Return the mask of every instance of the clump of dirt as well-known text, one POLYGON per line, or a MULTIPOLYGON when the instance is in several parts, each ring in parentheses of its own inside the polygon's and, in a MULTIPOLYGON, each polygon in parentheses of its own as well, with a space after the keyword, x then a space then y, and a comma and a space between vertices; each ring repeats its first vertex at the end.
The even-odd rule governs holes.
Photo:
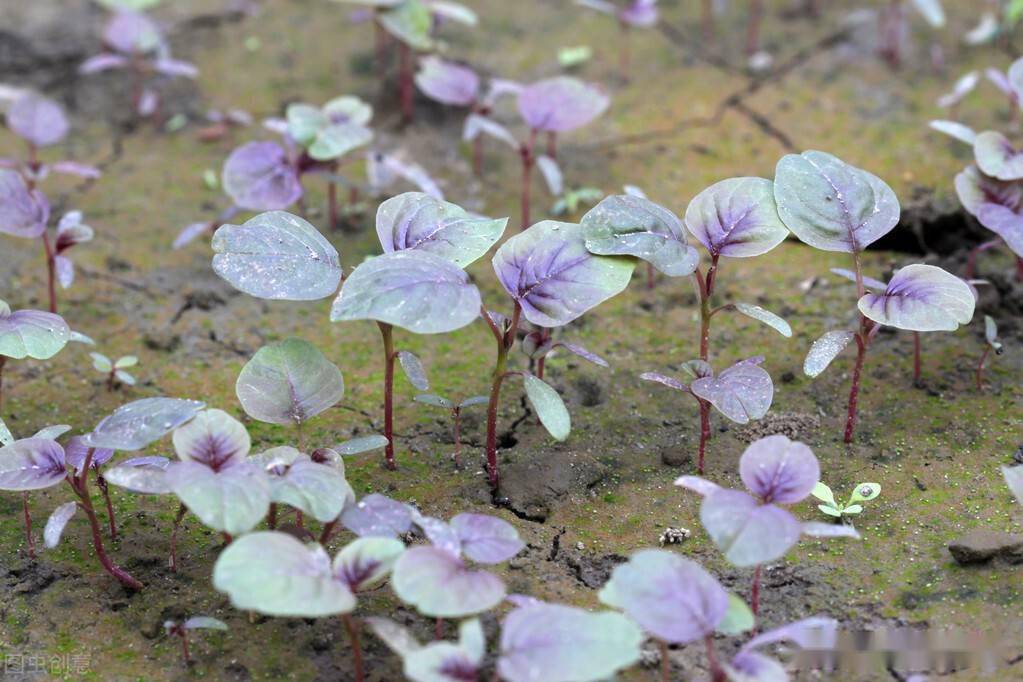
POLYGON ((978 224, 976 220, 957 203, 935 199, 931 191, 917 188, 911 200, 903 204, 899 222, 893 230, 869 246, 870 250, 889 251, 920 255, 936 254, 942 256, 965 253, 982 242, 991 238, 991 233, 978 224))
POLYGON ((627 561, 627 557, 616 553, 598 555, 590 554, 574 549, 570 549, 562 553, 562 560, 572 573, 576 580, 585 586, 592 589, 600 589, 610 578, 611 574, 615 567, 627 561))
POLYGON ((608 474, 608 468, 588 453, 569 451, 549 451, 541 449, 529 453, 503 468, 500 503, 522 519, 543 523, 558 504, 564 502, 566 497, 588 489, 600 482, 608 474))
POLYGON ((737 430, 737 437, 744 442, 749 443, 764 437, 778 434, 783 435, 793 440, 807 440, 821 428, 821 420, 819 416, 807 413, 783 412, 770 412, 761 419, 751 422, 737 430))

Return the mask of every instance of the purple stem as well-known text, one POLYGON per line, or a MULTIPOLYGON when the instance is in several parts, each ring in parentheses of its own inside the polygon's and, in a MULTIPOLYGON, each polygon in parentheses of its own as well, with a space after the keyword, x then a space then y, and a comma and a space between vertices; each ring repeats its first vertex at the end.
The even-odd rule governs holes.
POLYGON ((393 391, 395 354, 393 347, 392 326, 386 323, 378 322, 383 341, 385 360, 384 395, 384 434, 388 441, 385 449, 386 467, 390 470, 396 470, 393 439, 393 391))
POLYGON ((359 626, 349 614, 342 614, 342 620, 353 650, 353 662, 355 682, 364 682, 364 677, 361 647, 359 633, 359 626))
POLYGON ((981 356, 975 372, 976 382, 976 387, 978 391, 983 391, 983 373, 986 360, 992 347, 986 346, 981 356))

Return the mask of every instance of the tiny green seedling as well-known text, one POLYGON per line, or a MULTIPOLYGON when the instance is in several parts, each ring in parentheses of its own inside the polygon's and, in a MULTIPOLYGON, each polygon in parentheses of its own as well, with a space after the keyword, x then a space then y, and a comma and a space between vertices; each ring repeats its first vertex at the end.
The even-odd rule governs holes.
POLYGON ((107 378, 106 385, 108 391, 113 392, 117 383, 130 386, 134 386, 136 382, 135 377, 124 370, 138 364, 138 357, 130 355, 121 357, 114 361, 102 354, 93 351, 90 355, 93 361, 93 367, 99 372, 105 374, 107 378))
POLYGON ((600 189, 591 187, 582 187, 577 189, 567 189, 562 196, 559 197, 551 209, 551 214, 555 216, 571 215, 576 213, 579 209, 581 205, 592 205, 598 202, 604 197, 604 193, 600 189))
POLYGON ((847 515, 859 515, 863 510, 861 502, 869 501, 878 497, 881 491, 881 486, 876 483, 861 483, 856 486, 847 503, 841 506, 837 503, 833 492, 830 487, 822 482, 818 482, 812 492, 812 496, 823 502, 817 506, 825 514, 837 518, 847 515))
POLYGON ((417 402, 450 410, 454 423, 454 432, 453 436, 455 447, 453 458, 456 468, 461 469, 461 409, 471 406, 488 403, 489 399, 487 396, 476 396, 465 399, 457 403, 439 395, 431 394, 420 394, 413 399, 417 402))

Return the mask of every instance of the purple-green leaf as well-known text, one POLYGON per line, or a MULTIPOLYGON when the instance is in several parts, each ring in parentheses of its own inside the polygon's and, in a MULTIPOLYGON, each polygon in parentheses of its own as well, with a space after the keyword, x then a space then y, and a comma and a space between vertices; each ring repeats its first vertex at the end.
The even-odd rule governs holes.
POLYGON ((749 445, 740 458, 739 471, 743 482, 751 492, 766 503, 795 504, 808 496, 820 478, 820 470, 817 458, 807 445, 779 434, 762 438, 749 445))
POLYGON ((20 310, 12 312, 5 302, 0 299, 0 355, 14 359, 30 358, 44 360, 51 358, 63 348, 70 339, 70 329, 61 316, 52 313, 36 310, 20 310))
POLYGON ((977 165, 986 175, 1005 181, 1023 179, 1023 152, 1017 150, 1009 140, 1002 133, 995 131, 986 131, 977 135, 974 145, 974 152, 977 165))
POLYGON ((719 411, 732 421, 741 424, 762 418, 767 412, 773 400, 773 383, 768 373, 759 366, 763 358, 752 358, 737 363, 718 375, 698 378, 691 383, 690 389, 694 395, 710 403, 719 411))
POLYGON ((137 400, 123 405, 99 422, 92 432, 82 437, 87 447, 106 448, 123 451, 131 451, 140 450, 195 417, 206 406, 203 402, 192 400, 158 397, 137 400))
POLYGON ((249 461, 232 463, 216 471, 195 461, 181 461, 171 463, 166 470, 166 482, 173 493, 207 526, 215 530, 235 535, 249 531, 266 515, 271 500, 269 478, 265 472, 249 461))
POLYGON ((287 208, 302 196, 303 190, 296 172, 283 148, 275 142, 249 142, 234 150, 225 161, 222 173, 222 183, 224 190, 237 206, 247 210, 256 211, 282 210, 287 208))
POLYGON ((774 183, 766 179, 754 177, 740 177, 723 180, 704 190, 693 199, 685 212, 685 227, 714 256, 737 257, 750 257, 765 254, 785 240, 789 231, 779 216, 774 194, 774 183))
POLYGON ((472 105, 479 97, 480 81, 479 76, 471 68, 445 60, 434 55, 429 55, 420 59, 420 68, 415 77, 415 82, 419 89, 431 99, 444 104, 466 107, 472 105))
POLYGON ((461 550, 470 559, 478 563, 497 564, 508 560, 520 552, 525 546, 514 527, 507 522, 496 517, 482 514, 462 513, 451 518, 450 524, 461 544, 461 550))
POLYGON ((44 147, 56 144, 66 137, 70 126, 62 108, 51 99, 34 94, 27 94, 15 100, 8 109, 6 115, 6 122, 11 131, 35 147, 44 147))
POLYGON ((243 368, 236 381, 236 392, 239 400, 248 415, 263 422, 282 424, 305 422, 337 403, 344 395, 344 383, 341 371, 313 345, 301 339, 292 338, 261 348, 243 368))
POLYGON ((191 421, 174 431, 172 439, 176 452, 182 461, 193 461, 215 470, 235 463, 244 462, 251 445, 250 437, 244 425, 220 409, 209 409, 200 413, 191 421))
POLYGON ((35 490, 51 487, 61 482, 67 475, 64 449, 52 439, 36 438, 20 439, 11 444, 0 448, 0 490, 20 491, 35 490))
POLYGON ((830 364, 849 344, 855 337, 855 332, 847 330, 836 330, 827 332, 814 341, 804 361, 803 370, 808 377, 816 377, 827 368, 830 364))
POLYGON ((409 532, 412 525, 412 514, 408 506, 378 493, 373 493, 360 500, 355 504, 347 506, 340 517, 343 525, 359 537, 397 537, 409 532))
POLYGON ((770 504, 762 504, 745 492, 725 489, 721 489, 706 496, 701 506, 701 523, 730 564, 741 567, 750 567, 779 559, 797 542, 802 532, 802 526, 788 511, 770 504))
POLYGON ((432 547, 415 547, 403 553, 395 565, 392 577, 392 587, 401 600, 415 607, 422 615, 440 618, 459 618, 487 611, 501 602, 505 595, 505 586, 498 577, 486 571, 470 569, 459 559, 443 549, 432 547))
POLYGON ((896 272, 883 293, 868 293, 859 300, 858 307, 862 314, 877 323, 902 329, 920 332, 935 331, 953 331, 961 325, 969 323, 973 316, 976 303, 976 299, 968 284, 963 280, 935 266, 920 264, 913 264, 902 268, 896 272))
POLYGON ((51 514, 46 523, 43 534, 45 547, 49 549, 55 548, 59 543, 65 527, 77 510, 78 503, 73 501, 58 506, 51 514))
POLYGON ((524 87, 518 98, 518 106, 520 114, 528 126, 533 129, 554 132, 566 132, 580 127, 592 121, 607 109, 610 102, 608 95, 597 85, 589 84, 572 77, 561 76, 540 81, 524 87))
POLYGON ((49 201, 39 189, 29 189, 21 175, 13 170, 0 169, 0 232, 21 238, 36 239, 45 232, 49 218, 50 210, 49 201))

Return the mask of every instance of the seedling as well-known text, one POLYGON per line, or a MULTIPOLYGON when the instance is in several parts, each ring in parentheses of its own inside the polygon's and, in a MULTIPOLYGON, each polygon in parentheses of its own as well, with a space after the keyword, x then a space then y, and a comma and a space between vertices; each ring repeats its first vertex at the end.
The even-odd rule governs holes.
POLYGON ((706 446, 710 436, 710 410, 712 405, 735 422, 742 423, 763 417, 772 402, 773 385, 767 372, 758 366, 764 358, 751 358, 725 370, 716 379, 709 361, 711 320, 720 312, 735 311, 766 324, 786 337, 791 337, 791 328, 785 320, 759 306, 741 303, 712 306, 720 259, 752 257, 766 253, 783 241, 789 232, 778 216, 770 181, 759 178, 734 178, 717 183, 696 196, 687 208, 684 231, 682 221, 669 210, 635 194, 608 197, 583 217, 587 248, 592 252, 602 254, 629 254, 645 260, 666 275, 674 278, 693 274, 700 303, 700 358, 683 365, 696 381, 688 385, 658 373, 646 373, 642 377, 688 393, 696 399, 700 410, 700 443, 698 453, 698 472, 703 472, 706 446), (706 248, 711 257, 705 277, 699 266, 699 253, 686 241, 686 229, 706 248))
MULTIPOLYGON (((908 36, 908 25, 903 5, 903 0, 889 0, 888 5, 881 10, 879 18, 879 53, 894 68, 899 68, 902 63, 903 46, 908 36)), ((939 29, 944 27, 946 22, 945 13, 939 0, 912 0, 912 5, 933 29, 939 29)))
MULTIPOLYGON (((415 82, 420 91, 433 100, 445 105, 468 108, 470 117, 479 117, 485 119, 490 116, 497 102, 502 96, 511 94, 518 95, 522 86, 514 82, 496 78, 491 79, 485 91, 482 86, 480 76, 468 66, 445 60, 433 54, 420 59, 420 69, 415 78, 415 82)), ((472 158, 474 173, 478 176, 482 176, 482 136, 477 135, 472 141, 472 158)))
POLYGON ((983 391, 983 372, 985 368, 985 363, 989 355, 992 351, 997 355, 1002 355, 1004 352, 1004 347, 998 335, 998 329, 997 324, 994 319, 989 316, 985 315, 984 319, 985 323, 985 340, 986 344, 984 350, 981 355, 975 372, 976 378, 976 386, 978 391, 983 391))
POLYGON ((117 7, 104 27, 103 36, 104 51, 85 60, 79 67, 79 73, 86 75, 112 70, 127 70, 131 81, 132 111, 141 118, 147 118, 156 114, 160 106, 159 93, 150 85, 153 74, 170 78, 181 77, 196 79, 199 70, 191 63, 175 59, 170 56, 169 46, 156 23, 142 13, 129 8, 117 7))
POLYGON ((453 437, 455 448, 453 457, 456 469, 461 469, 461 450, 462 446, 461 431, 461 411, 465 408, 476 405, 485 404, 490 400, 487 396, 473 396, 456 403, 442 396, 434 394, 420 394, 413 399, 417 402, 446 409, 450 411, 453 421, 453 437))
POLYGON ((35 437, 16 441, 0 449, 0 490, 25 491, 50 488, 66 480, 78 502, 69 502, 57 508, 48 523, 44 535, 49 546, 55 546, 59 540, 62 530, 77 508, 81 508, 90 522, 94 547, 98 559, 104 569, 130 590, 142 589, 142 584, 110 559, 104 548, 99 521, 94 509, 88 486, 89 472, 99 473, 93 463, 96 456, 105 457, 104 451, 127 451, 138 450, 161 438, 173 429, 195 417, 203 407, 203 402, 158 397, 144 399, 123 405, 101 421, 92 432, 81 437, 80 443, 86 450, 80 466, 70 473, 66 452, 52 437, 35 437))
POLYGON ((853 258, 859 313, 859 330, 829 331, 813 343, 804 363, 804 373, 812 377, 819 375, 851 341, 856 340, 857 352, 848 402, 844 441, 849 444, 853 440, 862 370, 867 350, 882 324, 917 332, 952 330, 972 319, 975 303, 974 294, 966 282, 934 266, 915 264, 899 269, 881 293, 869 293, 861 267, 860 255, 867 246, 889 232, 898 223, 900 211, 898 199, 890 187, 879 178, 823 152, 809 151, 782 157, 776 168, 775 191, 779 214, 787 227, 802 241, 820 250, 850 253, 853 258))
POLYGON ((398 5, 379 14, 378 18, 379 24, 390 36, 399 42, 398 97, 403 123, 411 123, 414 114, 413 69, 415 51, 432 51, 435 47, 435 42, 431 34, 433 20, 430 11, 425 3, 420 0, 405 0, 398 5))
POLYGON ((480 134, 486 134, 503 142, 518 153, 522 164, 521 203, 521 230, 530 225, 530 190, 533 167, 537 164, 539 156, 536 152, 537 138, 542 131, 548 134, 547 156, 553 161, 556 157, 556 136, 560 133, 569 132, 585 125, 598 117, 609 106, 610 100, 601 87, 566 76, 562 76, 536 82, 523 88, 518 96, 518 110, 529 131, 526 142, 521 142, 505 127, 487 118, 471 114, 466 121, 463 137, 466 141, 475 140, 480 134))
POLYGON ((352 644, 354 679, 359 682, 364 680, 358 622, 350 615, 356 606, 358 594, 383 582, 406 549, 401 542, 392 538, 378 537, 359 538, 347 545, 331 560, 325 549, 317 544, 306 545, 291 535, 273 530, 248 534, 231 543, 218 557, 213 569, 213 584, 216 589, 227 594, 236 608, 274 616, 314 618, 339 615, 352 644))
POLYGON ((611 2, 604 0, 576 0, 576 4, 586 7, 616 18, 618 23, 620 44, 619 49, 619 67, 622 79, 628 82, 630 75, 630 30, 634 28, 653 28, 657 23, 658 19, 657 0, 631 0, 628 5, 620 8, 611 2))
MULTIPOLYGON (((982 133, 976 137, 975 148, 977 164, 969 166, 955 177, 955 186, 958 197, 965 210, 975 217, 980 224, 997 235, 996 239, 981 243, 970 252, 964 276, 971 279, 977 272, 977 259, 980 253, 1001 246, 1007 246, 1015 256, 1017 263, 1017 279, 1023 278, 1023 165, 1014 170, 988 155, 987 146, 1000 144, 997 139, 991 140, 990 136, 998 133, 982 133), (995 173, 1010 179, 998 179, 995 173)), ((1023 156, 1019 162, 1023 164, 1023 156)))
POLYGON ((164 622, 164 630, 169 636, 178 637, 181 643, 183 660, 186 666, 190 665, 192 661, 190 654, 188 640, 188 631, 198 629, 207 629, 227 631, 228 627, 225 623, 215 618, 204 616, 195 616, 182 621, 168 620, 164 622))
POLYGON ((114 361, 104 355, 93 351, 90 355, 92 359, 94 369, 106 376, 106 384, 108 392, 113 392, 118 383, 130 386, 134 386, 136 382, 134 376, 124 370, 137 364, 139 359, 135 356, 123 356, 114 361))
POLYGON ((582 205, 590 205, 599 202, 604 196, 603 191, 598 188, 590 187, 581 187, 576 189, 568 189, 562 193, 554 204, 551 209, 551 214, 554 216, 574 215, 582 205))
POLYGON ((700 513, 704 528, 729 562, 736 567, 754 567, 750 604, 754 616, 759 612, 761 566, 784 556, 804 534, 813 537, 860 537, 853 527, 810 522, 802 523, 783 507, 798 503, 811 494, 819 480, 819 464, 811 449, 803 443, 792 441, 782 435, 772 435, 753 442, 740 457, 739 473, 749 492, 721 488, 708 480, 694 476, 682 476, 674 483, 703 496, 700 513))
POLYGON ((21 160, 8 158, 0 159, 0 167, 17 170, 23 177, 30 188, 43 181, 53 172, 92 180, 101 176, 101 172, 95 167, 68 160, 47 163, 40 160, 39 153, 42 149, 60 144, 67 136, 70 130, 70 124, 62 107, 53 100, 34 93, 27 93, 16 99, 7 110, 5 121, 8 128, 25 142, 27 149, 27 159, 21 160))
POLYGON ((980 79, 980 74, 976 71, 971 71, 958 78, 951 91, 943 95, 938 99, 937 104, 940 107, 948 110, 948 114, 951 119, 957 119, 959 106, 965 97, 971 93, 976 87, 980 79))
POLYGON ((821 512, 840 520, 844 516, 859 515, 863 510, 861 502, 873 500, 880 495, 881 489, 880 483, 861 483, 856 485, 851 494, 847 503, 843 505, 838 504, 831 488, 819 480, 811 492, 812 496, 821 502, 818 506, 821 512))

